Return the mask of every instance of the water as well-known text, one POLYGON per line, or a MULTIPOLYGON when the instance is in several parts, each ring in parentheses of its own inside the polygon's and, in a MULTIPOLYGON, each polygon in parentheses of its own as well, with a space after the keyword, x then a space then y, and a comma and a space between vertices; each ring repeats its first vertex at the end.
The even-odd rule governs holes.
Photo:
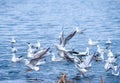
POLYGON ((89 79, 93 79, 93 83, 99 83, 99 77, 102 76, 105 81, 105 83, 120 83, 119 78, 120 80, 120 77, 113 76, 109 73, 106 73, 103 67, 104 67, 104 62, 97 62, 99 63, 94 62, 90 72, 86 73, 89 78, 81 78, 77 80, 73 79, 76 75, 78 72, 75 68, 73 64, 68 62, 52 62, 50 61, 50 57, 51 56, 47 57, 47 64, 40 66, 40 71, 38 72, 33 71, 33 72, 26 73, 25 70, 27 67, 20 63, 12 63, 11 60, 11 55, 10 40, 12 36, 15 36, 17 42, 15 45, 18 49, 18 55, 22 55, 26 56, 27 51, 26 53, 27 47, 26 42, 30 41, 28 42, 34 43, 39 39, 40 39, 42 44, 41 44, 43 48, 50 47, 56 53, 55 47, 52 44, 58 42, 58 36, 59 32, 63 29, 61 28, 64 27, 65 35, 73 30, 75 26, 79 26, 82 29, 86 29, 85 33, 82 35, 77 35, 67 44, 66 48, 71 49, 73 48, 77 50, 82 51, 87 47, 87 42, 89 37, 93 39, 94 40, 99 40, 101 45, 105 46, 104 44, 108 37, 110 38, 113 43, 112 44, 111 48, 114 54, 118 52, 119 52, 120 46, 119 48, 120 42, 120 14, 120 1, 118 0, 76 0, 72 1, 68 0, 34 0, 2 0, 0 3, 0 58, 0 83, 28 83, 57 83, 58 77, 62 73, 66 73, 68 77, 68 79, 72 80, 76 83, 88 83, 89 79), (39 80, 29 80, 33 78, 39 78, 39 80))

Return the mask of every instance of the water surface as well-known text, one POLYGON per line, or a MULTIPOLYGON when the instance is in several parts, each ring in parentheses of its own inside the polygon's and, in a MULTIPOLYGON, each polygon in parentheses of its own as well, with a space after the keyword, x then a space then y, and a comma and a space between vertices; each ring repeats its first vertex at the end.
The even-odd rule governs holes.
POLYGON ((67 44, 66 48, 71 49, 75 49, 83 52, 88 45, 87 44, 88 38, 92 38, 94 40, 98 40, 100 41, 100 45, 105 46, 104 44, 108 37, 113 42, 111 48, 114 54, 118 52, 119 52, 120 46, 119 48, 120 42, 120 14, 120 1, 118 0, 73 0, 75 1, 67 0, 33 0, 2 0, 0 3, 0 57, 0 83, 28 83, 32 82, 35 83, 57 83, 58 78, 57 77, 62 73, 66 73, 68 77, 68 79, 73 80, 77 83, 88 83, 89 79, 93 79, 93 83, 99 83, 99 78, 101 75, 105 79, 105 83, 120 83, 119 78, 120 80, 120 77, 113 76, 109 73, 106 73, 103 67, 104 67, 104 62, 93 62, 93 67, 92 67, 90 72, 87 73, 87 78, 81 78, 77 80, 73 79, 76 75, 78 72, 75 68, 73 63, 65 62, 67 61, 59 62, 51 62, 50 60, 51 56, 47 57, 47 64, 40 66, 40 71, 38 72, 33 71, 33 72, 26 73, 25 70, 27 67, 20 63, 12 63, 11 60, 11 49, 10 40, 12 36, 15 36, 17 42, 15 45, 18 49, 17 55, 24 55, 25 58, 27 54, 27 46, 26 42, 28 42, 35 43, 38 39, 41 40, 41 45, 43 48, 50 47, 57 54, 56 50, 52 43, 54 43, 58 42, 58 36, 63 26, 66 36, 69 32, 73 31, 74 27, 78 26, 81 29, 86 29, 85 33, 82 35, 77 35, 67 44), (33 78, 39 78, 39 80, 29 80, 33 78))

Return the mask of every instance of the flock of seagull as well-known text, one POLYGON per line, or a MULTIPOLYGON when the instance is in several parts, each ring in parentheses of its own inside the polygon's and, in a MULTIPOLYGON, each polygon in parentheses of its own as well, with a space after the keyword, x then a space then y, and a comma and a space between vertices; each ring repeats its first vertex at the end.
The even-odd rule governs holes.
POLYGON ((64 31, 62 30, 59 35, 59 43, 55 43, 54 45, 57 50, 58 56, 60 57, 56 57, 56 56, 53 51, 50 51, 50 47, 46 47, 45 49, 41 48, 41 44, 38 40, 36 44, 32 44, 28 42, 27 43, 28 47, 27 54, 27 58, 23 58, 23 56, 21 56, 17 57, 16 55, 17 49, 14 45, 16 42, 15 38, 13 36, 11 40, 11 45, 12 57, 11 61, 15 63, 18 62, 22 62, 29 68, 25 71, 32 71, 30 70, 38 71, 41 69, 39 68, 41 64, 45 64, 47 62, 40 60, 43 58, 48 55, 51 55, 51 61, 61 61, 65 60, 73 62, 75 67, 79 72, 79 75, 83 77, 85 76, 85 73, 89 72, 90 68, 91 70, 93 60, 98 61, 105 61, 104 68, 106 72, 111 72, 112 75, 118 76, 119 74, 120 65, 115 61, 117 61, 117 57, 119 57, 120 56, 115 56, 112 52, 110 48, 111 43, 112 43, 110 39, 108 38, 109 39, 105 42, 106 46, 107 47, 103 48, 99 45, 99 41, 93 41, 90 37, 88 40, 88 45, 90 46, 85 48, 87 49, 83 52, 75 51, 75 49, 68 50, 66 49, 66 45, 69 41, 71 39, 77 34, 83 34, 85 30, 80 30, 77 28, 74 30, 69 35, 65 36, 64 33, 64 31), (92 46, 96 47, 96 49, 94 53, 91 53, 90 48, 90 47, 94 47, 92 46), (108 56, 106 56, 107 58, 105 59, 105 53, 108 56))

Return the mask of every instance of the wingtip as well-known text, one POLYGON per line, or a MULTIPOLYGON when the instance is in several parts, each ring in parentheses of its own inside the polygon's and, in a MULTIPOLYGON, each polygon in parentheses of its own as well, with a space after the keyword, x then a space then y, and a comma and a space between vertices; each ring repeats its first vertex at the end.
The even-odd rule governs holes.
POLYGON ((76 32, 79 34, 83 34, 86 29, 84 29, 80 30, 79 27, 75 27, 76 32))
POLYGON ((50 47, 48 47, 47 50, 48 52, 50 49, 50 47))

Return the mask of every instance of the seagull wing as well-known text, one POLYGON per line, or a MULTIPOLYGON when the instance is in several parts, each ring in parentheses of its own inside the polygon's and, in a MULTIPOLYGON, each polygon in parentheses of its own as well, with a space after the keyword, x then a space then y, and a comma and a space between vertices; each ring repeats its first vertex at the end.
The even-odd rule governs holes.
POLYGON ((72 32, 65 38, 64 43, 64 47, 68 41, 75 35, 77 31, 76 30, 72 32))
POLYGON ((64 32, 62 32, 64 31, 60 32, 59 38, 60 42, 60 46, 64 41, 64 32))
POLYGON ((89 56, 91 55, 87 56, 86 57, 86 58, 84 62, 84 63, 87 69, 88 66, 89 68, 89 66, 94 58, 94 56, 93 55, 89 56))
POLYGON ((74 62, 73 58, 70 58, 68 54, 65 52, 64 53, 65 60, 66 59, 70 60, 68 61, 74 62))
POLYGON ((30 64, 34 65, 38 64, 37 63, 42 57, 43 56, 48 52, 50 48, 48 48, 39 53, 35 55, 34 59, 31 59, 30 64))

